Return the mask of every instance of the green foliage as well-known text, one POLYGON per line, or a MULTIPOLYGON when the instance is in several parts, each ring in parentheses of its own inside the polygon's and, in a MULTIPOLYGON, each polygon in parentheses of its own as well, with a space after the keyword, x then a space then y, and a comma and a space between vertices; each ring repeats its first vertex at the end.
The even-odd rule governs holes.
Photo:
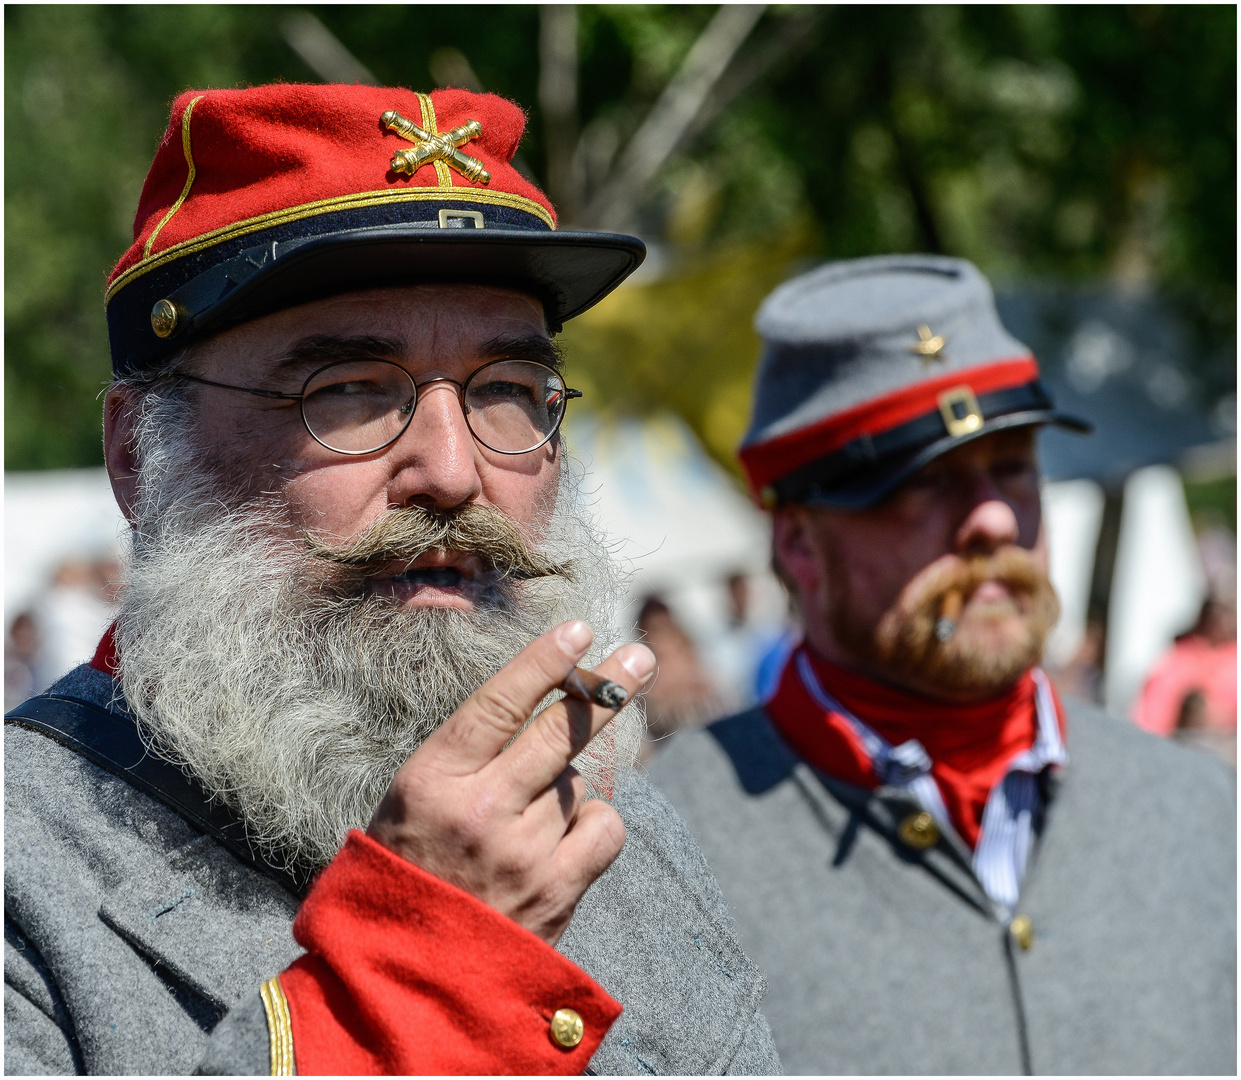
POLYGON ((1235 535, 1237 528, 1237 477, 1233 475, 1197 482, 1185 481, 1184 486, 1187 504, 1193 519, 1200 524, 1220 523, 1226 525, 1235 535))
MULTIPOLYGON (((1236 8, 1231 6, 774 6, 769 8, 719 83, 740 89, 667 162, 637 203, 634 228, 660 246, 665 279, 629 287, 566 332, 574 374, 606 409, 644 410, 669 405, 681 411, 723 462, 742 426, 757 349, 748 321, 765 292, 804 260, 913 249, 966 255, 996 278, 1107 279, 1170 294, 1199 330, 1203 371, 1218 392, 1235 385, 1236 8)), ((185 88, 318 79, 281 32, 293 8, 255 5, 15 6, 5 8, 6 461, 9 468, 46 468, 99 463, 99 390, 108 374, 102 280, 126 246, 139 191, 173 97, 185 88)), ((551 121, 539 110, 540 9, 533 6, 345 5, 308 8, 381 82, 426 89, 447 51, 460 50, 481 85, 523 103, 532 116, 521 162, 546 183, 551 121)), ((596 190, 716 12, 715 6, 587 5, 576 8, 578 96, 569 134, 585 195, 596 190)))

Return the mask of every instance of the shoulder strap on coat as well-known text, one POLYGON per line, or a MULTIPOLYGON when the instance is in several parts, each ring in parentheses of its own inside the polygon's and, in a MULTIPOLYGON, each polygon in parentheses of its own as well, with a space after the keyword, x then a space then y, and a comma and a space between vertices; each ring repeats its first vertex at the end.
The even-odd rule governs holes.
POLYGON ((304 895, 310 877, 295 875, 266 861, 250 844, 243 824, 219 803, 213 802, 200 785, 175 764, 153 754, 142 742, 134 718, 74 697, 49 694, 31 698, 5 715, 5 723, 19 725, 37 731, 87 759, 172 809, 198 830, 213 837, 244 862, 277 881, 296 894, 304 895))

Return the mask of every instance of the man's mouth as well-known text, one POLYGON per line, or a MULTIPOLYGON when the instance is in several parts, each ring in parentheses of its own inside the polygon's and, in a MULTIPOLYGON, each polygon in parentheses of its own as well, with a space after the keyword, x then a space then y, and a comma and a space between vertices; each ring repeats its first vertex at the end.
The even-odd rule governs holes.
POLYGON ((423 554, 410 566, 405 560, 391 561, 381 572, 371 575, 368 588, 372 595, 388 596, 403 606, 473 608, 480 598, 494 572, 487 561, 476 554, 439 550, 423 554))
POLYGON ((453 588, 461 585, 467 579, 458 568, 451 566, 427 566, 423 567, 412 567, 402 573, 393 575, 392 580, 406 584, 447 588, 453 588))
POLYGON ((970 595, 969 600, 976 600, 981 603, 990 602, 999 602, 1013 599, 1014 591, 1009 582, 994 578, 990 578, 979 583, 970 595))

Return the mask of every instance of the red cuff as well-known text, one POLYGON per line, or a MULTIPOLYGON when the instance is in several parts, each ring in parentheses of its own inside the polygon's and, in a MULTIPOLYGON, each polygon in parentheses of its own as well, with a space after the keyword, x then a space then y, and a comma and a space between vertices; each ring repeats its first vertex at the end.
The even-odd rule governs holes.
POLYGON ((534 1074, 581 1074, 622 1007, 581 970, 534 935, 469 894, 424 871, 355 830, 301 907, 293 927, 294 937, 308 952, 279 976, 289 1008, 298 1074, 534 1074), (551 1038, 551 1018, 563 1008, 580 1014, 585 1031, 576 1047, 564 1048, 551 1038))

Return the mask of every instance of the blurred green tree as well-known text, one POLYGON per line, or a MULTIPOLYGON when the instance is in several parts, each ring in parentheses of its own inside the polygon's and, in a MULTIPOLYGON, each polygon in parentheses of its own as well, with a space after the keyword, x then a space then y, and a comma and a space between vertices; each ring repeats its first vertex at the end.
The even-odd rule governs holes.
POLYGON ((418 87, 466 85, 511 96, 532 113, 519 164, 547 187, 567 224, 635 230, 653 246, 647 275, 566 330, 574 372, 609 409, 676 408, 726 463, 742 427, 757 347, 749 322, 764 293, 807 260, 901 250, 941 251, 970 257, 996 278, 1103 279, 1172 296, 1200 331, 1203 379, 1214 393, 1235 386, 1236 7, 1229 6, 1080 7, 1076 6, 455 6, 25 5, 5 8, 6 467, 30 469, 99 463, 99 392, 109 376, 101 282, 129 239, 133 209, 172 97, 186 87, 233 86, 275 80, 362 80, 418 87))

